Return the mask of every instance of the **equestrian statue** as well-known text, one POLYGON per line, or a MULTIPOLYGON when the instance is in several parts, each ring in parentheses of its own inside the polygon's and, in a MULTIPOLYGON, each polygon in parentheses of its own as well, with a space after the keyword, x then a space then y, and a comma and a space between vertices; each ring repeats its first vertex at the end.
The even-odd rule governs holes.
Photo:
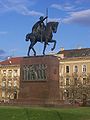
POLYGON ((41 19, 37 22, 36 22, 32 28, 32 32, 27 34, 26 37, 26 41, 29 41, 30 39, 30 44, 27 55, 29 56, 31 48, 33 50, 34 54, 34 56, 36 56, 36 52, 34 48, 34 45, 38 42, 44 43, 43 55, 45 55, 45 51, 46 47, 48 44, 49 43, 54 43, 53 48, 51 48, 52 52, 55 48, 56 44, 56 40, 51 39, 53 38, 53 33, 56 33, 57 32, 57 28, 59 23, 57 22, 48 22, 45 26, 44 21, 44 20, 48 18, 46 15, 45 19, 42 15, 39 19, 41 19))

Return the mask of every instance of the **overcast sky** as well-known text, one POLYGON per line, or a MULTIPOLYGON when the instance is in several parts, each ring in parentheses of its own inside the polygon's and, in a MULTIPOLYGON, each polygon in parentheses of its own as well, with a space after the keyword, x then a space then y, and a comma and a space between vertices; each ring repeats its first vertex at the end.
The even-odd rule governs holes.
MULTIPOLYGON (((59 51, 61 47, 64 47, 64 49, 74 49, 80 47, 85 48, 90 47, 90 0, 0 0, 0 60, 3 58, 7 58, 7 56, 26 56, 28 48, 28 47, 30 43, 25 41, 25 37, 27 33, 30 33, 33 25, 38 21, 40 16, 46 16, 46 8, 48 8, 48 21, 58 21, 59 23, 58 30, 56 34, 53 34, 53 39, 56 39, 57 43, 55 50, 52 52, 56 52, 55 53, 59 51)), ((41 43, 37 43, 35 46, 35 50, 36 50, 38 55, 42 54, 43 48, 43 44, 41 43)), ((53 44, 52 44, 48 46, 46 50, 46 54, 50 53, 50 48, 51 48, 53 44)), ((32 52, 31 50, 31 54, 32 56, 32 52)))

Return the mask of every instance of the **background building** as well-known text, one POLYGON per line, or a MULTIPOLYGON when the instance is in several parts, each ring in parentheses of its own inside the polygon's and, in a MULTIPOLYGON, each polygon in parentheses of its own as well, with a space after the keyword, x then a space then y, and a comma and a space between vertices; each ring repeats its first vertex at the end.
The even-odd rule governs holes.
POLYGON ((60 95, 60 99, 62 99, 68 102, 84 102, 88 101, 89 103, 90 97, 90 48, 86 48, 82 49, 78 49, 66 50, 62 49, 57 55, 59 60, 59 79, 60 95))
POLYGON ((0 100, 3 101, 10 99, 17 99, 18 97, 19 90, 20 78, 20 62, 22 58, 20 57, 16 57, 14 58, 7 58, 9 59, 1 62, 0 63, 0 100))
POLYGON ((35 56, 27 57, 20 57, 10 58, 7 60, 0 62, 0 100, 14 99, 18 99, 18 102, 22 102, 25 103, 27 102, 31 104, 59 104, 64 102, 69 103, 81 103, 85 104, 90 102, 90 48, 81 48, 83 49, 79 49, 65 50, 63 49, 56 54, 43 56, 39 56, 33 57, 35 56))

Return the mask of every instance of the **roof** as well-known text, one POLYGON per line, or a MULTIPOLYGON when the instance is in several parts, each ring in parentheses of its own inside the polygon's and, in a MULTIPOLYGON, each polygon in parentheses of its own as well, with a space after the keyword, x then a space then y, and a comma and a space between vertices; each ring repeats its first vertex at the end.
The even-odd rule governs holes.
POLYGON ((22 57, 12 57, 14 58, 10 58, 6 60, 0 62, 0 65, 15 65, 20 64, 20 63, 22 59, 22 57))
POLYGON ((85 57, 86 55, 86 57, 90 56, 90 48, 80 48, 82 49, 78 49, 64 50, 60 51, 56 54, 64 54, 65 59, 66 58, 71 57, 85 57))

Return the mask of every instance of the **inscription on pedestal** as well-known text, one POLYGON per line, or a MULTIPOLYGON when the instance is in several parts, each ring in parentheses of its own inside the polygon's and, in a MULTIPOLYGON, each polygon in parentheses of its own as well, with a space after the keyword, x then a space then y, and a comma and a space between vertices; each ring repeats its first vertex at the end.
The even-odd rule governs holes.
POLYGON ((23 77, 23 80, 26 81, 31 81, 36 80, 34 81, 39 80, 46 80, 47 76, 46 74, 47 66, 46 64, 34 64, 30 65, 23 65, 23 72, 22 70, 23 74, 22 73, 23 77))

